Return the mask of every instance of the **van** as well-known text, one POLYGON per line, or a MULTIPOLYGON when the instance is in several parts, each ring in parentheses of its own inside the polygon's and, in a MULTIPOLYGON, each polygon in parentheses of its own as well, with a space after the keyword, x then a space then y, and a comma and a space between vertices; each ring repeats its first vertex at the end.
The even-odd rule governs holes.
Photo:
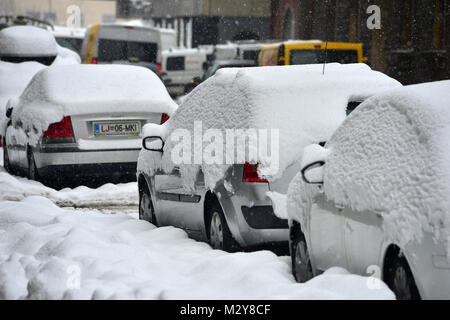
POLYGON ((363 45, 360 43, 334 42, 324 42, 317 40, 312 40, 308 41, 288 41, 280 43, 261 45, 261 52, 259 58, 259 66, 289 65, 298 65, 324 63, 326 58, 327 63, 335 62, 343 64, 352 63, 364 63, 369 60, 363 56, 363 45))
POLYGON ((162 75, 164 76, 166 87, 171 95, 177 95, 184 94, 186 85, 190 83, 193 78, 202 77, 205 71, 208 60, 208 55, 211 55, 211 50, 201 49, 171 49, 162 52, 162 75))
POLYGON ((108 63, 115 63, 118 61, 123 61, 144 62, 157 64, 159 69, 161 68, 161 55, 162 51, 176 45, 176 31, 144 26, 134 26, 114 24, 97 24, 89 27, 84 38, 82 49, 83 63, 87 64, 108 63))

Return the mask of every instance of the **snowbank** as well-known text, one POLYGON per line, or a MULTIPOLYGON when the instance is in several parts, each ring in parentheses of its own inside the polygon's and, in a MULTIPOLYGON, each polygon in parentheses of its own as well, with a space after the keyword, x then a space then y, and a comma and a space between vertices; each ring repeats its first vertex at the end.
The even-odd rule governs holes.
MULTIPOLYGON (((131 184, 114 186, 107 185, 95 190, 85 188, 57 191, 48 188, 39 183, 9 176, 0 167, 0 261, 0 299, 393 299, 395 295, 382 283, 380 289, 369 289, 373 279, 350 274, 340 268, 333 268, 305 284, 296 284, 291 274, 289 257, 278 257, 267 251, 231 254, 212 249, 206 244, 189 239, 184 231, 171 227, 156 228, 150 224, 122 213, 110 215, 91 209, 58 208, 54 203, 56 199, 66 199, 80 205, 91 199, 91 204, 119 196, 121 192, 126 193, 131 184)), ((134 182, 132 186, 136 195, 137 186, 134 182)))
MULTIPOLYGON (((279 130, 279 165, 275 165, 266 157, 248 158, 247 161, 260 163, 258 170, 260 174, 273 181, 279 178, 287 167, 301 158, 303 148, 310 143, 326 141, 346 117, 347 104, 351 101, 361 101, 377 93, 395 87, 402 86, 397 81, 381 73, 373 71, 365 64, 344 65, 328 64, 325 75, 322 75, 322 65, 317 65, 222 69, 189 94, 167 125, 168 135, 176 129, 186 129, 193 137, 194 123, 200 121, 204 132, 209 129, 221 130, 225 138, 227 129, 266 129, 269 139, 268 150, 271 150, 271 129, 279 130)), ((209 188, 213 188, 223 172, 227 169, 228 165, 207 165, 202 165, 209 188)), ((180 168, 186 185, 191 186, 199 166, 181 165, 180 168)), ((167 139, 161 166, 170 168, 172 150, 178 143, 167 139)), ((153 170, 145 164, 153 162, 149 157, 162 157, 142 151, 139 167, 143 171, 153 170)), ((259 146, 247 145, 251 149, 259 146)))
POLYGON ((0 31, 0 56, 19 56, 23 57, 50 56, 56 56, 58 52, 56 40, 51 32, 41 28, 29 26, 12 26, 4 29, 0 31))
MULTIPOLYGON (((335 133, 326 146, 329 151, 324 169, 324 191, 328 199, 347 205, 358 211, 373 210, 382 212, 385 232, 391 240, 403 247, 410 241, 421 240, 424 231, 432 232, 439 240, 450 241, 450 80, 432 83, 410 86, 390 91, 371 98, 359 106, 335 133)), ((298 211, 288 211, 295 215, 302 215, 302 207, 308 203, 307 196, 302 195, 300 174, 292 184, 289 199, 297 202, 294 206, 298 211)))
POLYGON ((26 89, 22 94, 14 107, 13 122, 22 121, 24 130, 30 133, 30 142, 35 143, 42 133, 47 129, 49 124, 60 121, 66 115, 88 114, 108 111, 113 112, 129 111, 138 112, 154 112, 171 114, 177 107, 168 94, 163 84, 155 74, 146 68, 132 66, 112 65, 72 65, 68 66, 55 66, 42 70, 35 75, 26 89))

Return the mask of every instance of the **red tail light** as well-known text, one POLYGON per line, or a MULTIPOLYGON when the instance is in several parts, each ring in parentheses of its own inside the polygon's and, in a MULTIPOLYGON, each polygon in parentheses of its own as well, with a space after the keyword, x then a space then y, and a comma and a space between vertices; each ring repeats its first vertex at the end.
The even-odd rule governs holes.
POLYGON ((157 66, 158 71, 161 72, 162 71, 162 67, 161 63, 158 63, 157 66))
POLYGON ((243 181, 246 182, 269 182, 265 179, 263 179, 259 177, 257 171, 258 165, 256 164, 251 164, 247 162, 244 164, 243 181))
POLYGON ((59 122, 50 124, 48 128, 44 133, 44 138, 74 138, 74 135, 70 117, 66 116, 59 122))
POLYGON ((161 123, 160 123, 161 125, 165 123, 169 118, 169 115, 165 113, 163 113, 161 117, 161 123))
POLYGON ((97 58, 92 58, 91 63, 92 64, 98 64, 98 62, 97 58))

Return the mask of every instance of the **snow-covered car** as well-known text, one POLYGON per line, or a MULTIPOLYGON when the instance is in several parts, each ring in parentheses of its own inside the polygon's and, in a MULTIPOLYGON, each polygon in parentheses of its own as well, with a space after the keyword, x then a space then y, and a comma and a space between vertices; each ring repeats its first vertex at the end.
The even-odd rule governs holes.
POLYGON ((11 107, 10 121, 6 130, 4 150, 4 165, 9 171, 28 174, 29 178, 64 182, 66 178, 75 179, 84 177, 88 178, 100 176, 113 177, 117 176, 136 179, 136 163, 142 142, 141 129, 146 123, 158 123, 177 108, 160 79, 152 71, 141 67, 117 65, 71 65, 69 66, 53 66, 42 70, 35 75, 20 97, 11 107))
POLYGON ((272 204, 278 193, 285 194, 290 181, 298 171, 303 148, 312 142, 326 141, 345 118, 348 110, 372 95, 401 84, 381 73, 373 71, 366 65, 349 65, 329 64, 324 76, 322 65, 222 69, 189 94, 171 119, 164 126, 150 125, 145 128, 144 148, 141 152, 138 162, 138 180, 140 196, 140 217, 158 225, 171 225, 183 228, 194 238, 209 241, 214 248, 229 250, 239 247, 250 247, 270 243, 288 244, 288 226, 286 217, 275 216, 272 204))
POLYGON ((303 282, 333 266, 345 267, 352 273, 364 275, 371 274, 384 280, 399 299, 450 299, 450 199, 450 155, 449 151, 450 133, 450 80, 404 87, 386 92, 369 99, 359 106, 336 131, 324 147, 312 145, 305 148, 301 171, 290 184, 288 195, 288 207, 293 273, 298 281, 303 282))
POLYGON ((75 52, 59 46, 51 32, 41 28, 32 26, 14 26, 0 30, 0 138, 4 133, 4 129, 6 122, 5 111, 9 99, 18 97, 23 91, 31 79, 37 72, 50 65, 75 64, 80 64, 80 57, 75 52))

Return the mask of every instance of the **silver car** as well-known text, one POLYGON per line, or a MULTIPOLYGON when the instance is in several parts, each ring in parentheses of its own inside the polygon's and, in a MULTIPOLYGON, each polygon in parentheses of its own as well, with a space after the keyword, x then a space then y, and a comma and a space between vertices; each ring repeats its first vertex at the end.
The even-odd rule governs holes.
POLYGON ((371 275, 386 282, 399 299, 450 299, 450 267, 448 239, 450 232, 450 208, 448 204, 450 162, 448 150, 448 142, 450 138, 450 81, 410 86, 388 92, 372 98, 363 103, 339 128, 324 147, 314 145, 306 147, 301 171, 291 184, 289 192, 290 242, 293 272, 298 282, 303 282, 333 266, 343 267, 356 274, 371 275))
POLYGON ((140 218, 161 226, 171 225, 185 229, 193 238, 209 242, 213 248, 228 250, 271 244, 288 244, 288 224, 284 216, 274 214, 271 192, 285 194, 290 181, 301 167, 298 161, 293 161, 308 141, 320 142, 330 136, 335 128, 345 117, 347 112, 367 97, 382 90, 400 85, 397 81, 371 70, 365 65, 336 65, 329 65, 329 75, 323 78, 320 65, 264 68, 242 68, 222 69, 198 87, 189 95, 170 120, 161 128, 154 126, 145 133, 144 146, 138 162, 138 179, 140 198, 140 218), (194 133, 196 124, 201 122, 204 128, 223 132, 229 129, 266 128, 279 130, 279 148, 280 168, 277 176, 259 177, 258 163, 248 161, 225 166, 223 173, 219 167, 211 172, 222 172, 211 178, 210 168, 204 162, 197 167, 189 164, 173 165, 171 157, 175 142, 170 136, 180 130, 194 133), (193 182, 191 188, 186 186, 186 178, 193 182), (326 94, 328 86, 334 88, 326 94), (363 86, 363 92, 357 90, 363 86))
POLYGON ((10 100, 7 115, 9 119, 4 138, 4 166, 10 173, 25 174, 31 179, 52 183, 65 182, 69 179, 78 182, 85 179, 104 178, 122 180, 136 180, 136 164, 142 141, 141 130, 146 123, 161 123, 177 108, 159 78, 152 72, 143 67, 125 66, 72 65, 47 68, 39 72, 32 80, 19 99, 10 100))

